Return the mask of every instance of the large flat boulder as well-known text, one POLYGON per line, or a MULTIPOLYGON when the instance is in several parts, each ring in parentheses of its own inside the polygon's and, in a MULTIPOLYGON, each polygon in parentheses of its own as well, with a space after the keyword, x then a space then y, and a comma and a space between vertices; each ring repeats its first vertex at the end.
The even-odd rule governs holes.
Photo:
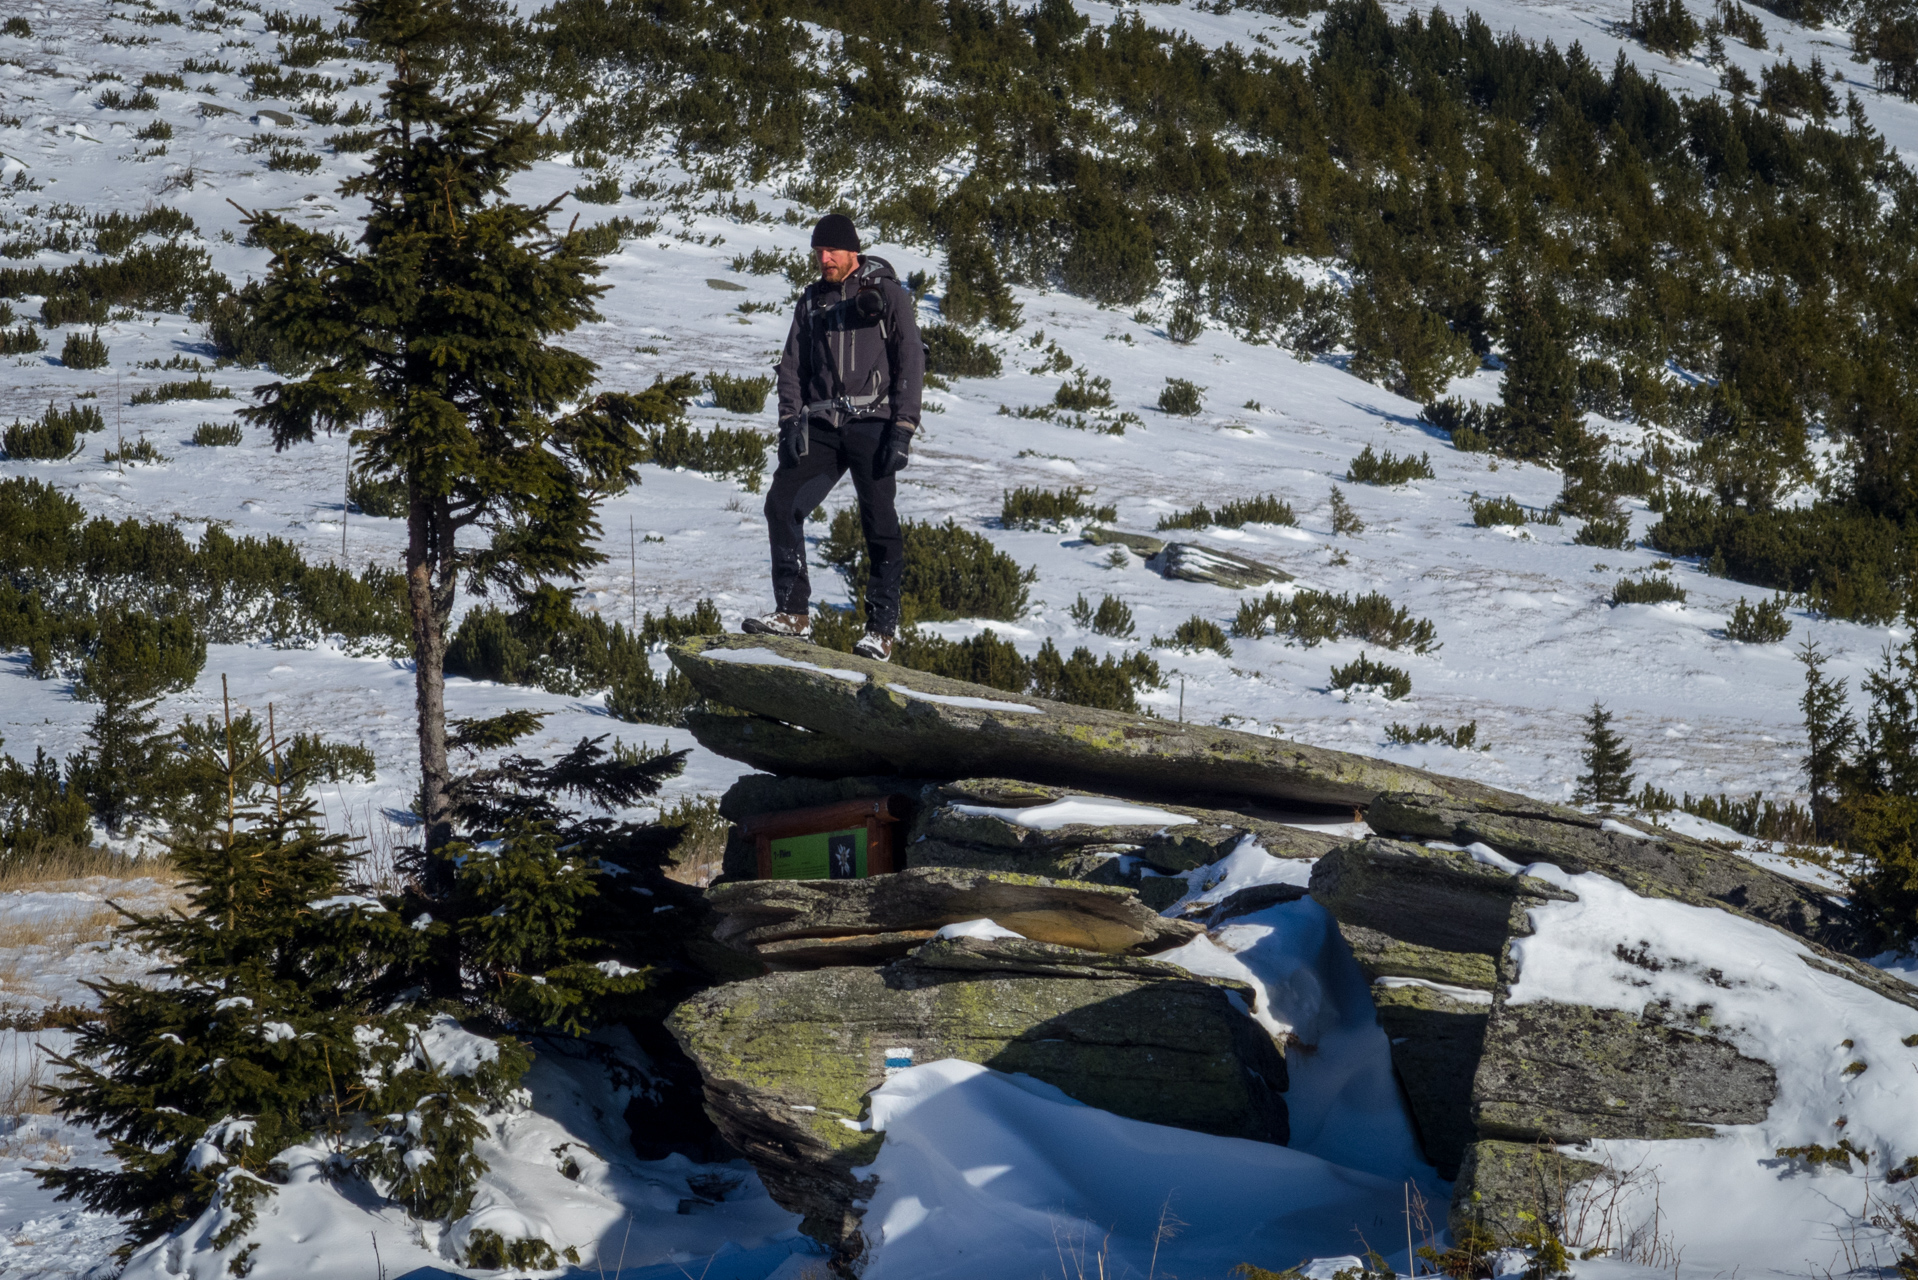
MULTIPOLYGON (((722 705, 807 731, 835 743, 824 752, 849 773, 893 772, 925 777, 1009 776, 1130 796, 1161 796, 1204 805, 1210 797, 1344 807, 1362 806, 1381 792, 1447 795, 1494 803, 1515 798, 1489 787, 1375 759, 1233 730, 1057 703, 866 660, 785 637, 728 635, 693 638, 671 649, 672 660, 704 697, 722 705)), ((742 752, 741 731, 701 716, 691 722, 696 739, 724 755, 742 752)), ((789 734, 779 738, 785 760, 811 741, 789 734)), ((768 757, 747 752, 736 756, 761 768, 768 757)), ((807 772, 788 763, 779 772, 807 772)), ((753 724, 752 733, 778 736, 753 724)))
POLYGON ((1746 1055, 1693 1018, 1694 1026, 1649 1006, 1640 1015, 1548 1001, 1511 1004, 1501 1000, 1493 1008, 1473 1089, 1474 1119, 1479 1137, 1509 1141, 1566 1144, 1601 1138, 1671 1139, 1712 1136, 1714 1125, 1754 1124, 1764 1119, 1778 1089, 1772 1065, 1746 1055))
POLYGON ((864 1249, 859 1219, 872 1188, 851 1172, 872 1162, 884 1138, 862 1127, 868 1095, 893 1067, 954 1057, 1045 1081, 1078 1100, 1131 1118, 1216 1134, 1283 1143, 1288 1136, 1285 1059, 1249 1014, 1250 988, 1197 978, 1158 962, 1016 940, 955 939, 882 968, 836 968, 776 973, 707 990, 682 1004, 668 1020, 671 1030, 704 1078, 706 1108, 720 1132, 752 1162, 776 1202, 804 1217, 803 1230, 831 1247, 841 1271, 854 1270, 864 1249))
POLYGON ((1482 844, 1519 863, 1548 862, 1574 874, 1595 870, 1643 895, 1729 906, 1837 950, 1851 952, 1863 939, 1850 910, 1820 890, 1759 866, 1730 851, 1641 824, 1591 815, 1566 807, 1519 797, 1466 799, 1411 793, 1388 793, 1376 797, 1366 811, 1373 830, 1420 840, 1440 840, 1463 846, 1482 844))
POLYGON ((1031 940, 1105 953, 1150 953, 1182 944, 1203 931, 1195 922, 1162 918, 1128 888, 956 868, 918 868, 860 880, 752 880, 713 886, 705 896, 716 920, 712 936, 718 943, 781 967, 880 963, 901 955, 923 943, 944 925, 986 918, 1031 940))

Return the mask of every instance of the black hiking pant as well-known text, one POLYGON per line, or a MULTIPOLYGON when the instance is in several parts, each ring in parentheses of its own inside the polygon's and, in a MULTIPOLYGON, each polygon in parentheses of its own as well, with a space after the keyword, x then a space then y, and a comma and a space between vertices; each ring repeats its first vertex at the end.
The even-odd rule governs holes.
POLYGON ((872 566, 865 599, 868 630, 887 636, 896 633, 903 562, 903 540, 895 506, 896 478, 876 478, 873 471, 887 423, 873 420, 853 421, 838 429, 816 418, 809 425, 809 452, 793 458, 784 447, 764 507, 769 526, 774 594, 778 613, 807 614, 811 604, 803 522, 849 470, 852 474, 863 532, 872 566))

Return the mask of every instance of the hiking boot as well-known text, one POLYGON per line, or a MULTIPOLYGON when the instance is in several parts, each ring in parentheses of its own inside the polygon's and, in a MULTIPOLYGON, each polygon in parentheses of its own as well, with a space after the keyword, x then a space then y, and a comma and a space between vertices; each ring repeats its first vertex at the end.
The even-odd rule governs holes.
POLYGON ((889 662, 894 646, 894 637, 868 631, 854 646, 855 654, 880 662, 889 662))
POLYGON ((793 614, 775 612, 757 617, 747 617, 742 624, 742 631, 747 634, 759 634, 795 637, 805 639, 810 639, 810 616, 806 614, 793 614))

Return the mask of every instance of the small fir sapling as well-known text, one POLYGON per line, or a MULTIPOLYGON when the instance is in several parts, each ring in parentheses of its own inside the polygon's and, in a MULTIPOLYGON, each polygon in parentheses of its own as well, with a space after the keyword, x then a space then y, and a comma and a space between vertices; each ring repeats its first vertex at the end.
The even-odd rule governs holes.
POLYGON ((1332 530, 1335 535, 1356 535, 1363 532, 1365 528, 1364 523, 1350 505, 1339 488, 1334 486, 1331 492, 1330 502, 1332 530))
POLYGON ((1633 752, 1610 727, 1614 715, 1595 702, 1586 718, 1585 747, 1580 754, 1587 771, 1579 777, 1573 799, 1577 804, 1593 804, 1606 809, 1629 801, 1635 776, 1631 771, 1633 752))

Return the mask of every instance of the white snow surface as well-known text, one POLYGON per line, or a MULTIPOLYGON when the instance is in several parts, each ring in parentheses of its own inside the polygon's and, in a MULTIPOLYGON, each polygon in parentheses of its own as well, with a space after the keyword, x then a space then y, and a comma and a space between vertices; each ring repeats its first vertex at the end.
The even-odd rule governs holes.
POLYGON ((989 816, 1032 829, 1049 831, 1070 825, 1119 826, 1157 825, 1167 827, 1195 823, 1195 818, 1137 803, 1089 797, 1069 796, 1046 804, 1019 809, 1009 809, 983 805, 956 804, 949 807, 956 813, 989 816))
MULTIPOLYGON (((1415 682, 1408 701, 1340 700, 1325 675, 1364 646, 1235 639, 1233 658, 1160 650, 1169 686, 1142 698, 1158 714, 1231 724, 1566 800, 1580 769, 1578 711, 1601 699, 1636 752, 1639 778, 1672 792, 1798 794, 1800 673, 1790 645, 1816 639, 1852 688, 1894 631, 1794 614, 1791 644, 1737 645, 1720 628, 1746 588, 1679 562, 1684 607, 1607 606, 1612 582, 1660 557, 1574 546, 1570 528, 1476 529, 1465 501, 1475 491, 1545 507, 1561 485, 1555 472, 1454 452, 1414 419, 1418 406, 1345 374, 1340 356, 1304 362, 1213 329, 1181 348, 1154 326, 1064 295, 1020 289, 1021 330, 992 336, 1008 372, 936 393, 900 490, 903 516, 975 528, 1037 574, 1027 616, 992 627, 1030 656, 1046 641, 1103 655, 1132 647, 1078 626, 1067 610, 1080 595, 1126 599, 1141 635, 1166 634, 1193 613, 1229 622, 1237 594, 1166 579, 1070 535, 998 528, 1000 491, 1018 485, 1091 487, 1131 530, 1197 502, 1273 493, 1293 504, 1301 525, 1207 534, 1325 591, 1379 591, 1438 624, 1441 650, 1391 656, 1415 682), (1120 438, 997 415, 997 405, 1047 402, 1059 377, 1028 372, 1040 328, 1146 420, 1120 438), (1342 484, 1348 461, 1365 447, 1430 453, 1437 477, 1400 490, 1342 484), (1385 744, 1386 724, 1470 721, 1489 751, 1385 744), (1205 411, 1183 420, 1151 408, 1169 375, 1205 385, 1205 411), (1368 527, 1358 538, 1331 534, 1328 494, 1336 482, 1368 527)), ((1036 1083, 948 1062, 901 1071, 873 1097, 881 1148, 874 1276, 1036 1275, 1094 1255, 1110 1229, 1113 1256, 1143 1275, 1162 1207, 1186 1223, 1159 1270, 1198 1280, 1242 1260, 1282 1268, 1316 1252, 1315 1278, 1353 1262, 1355 1226, 1388 1252, 1408 1181, 1442 1213, 1448 1189, 1419 1158, 1364 980, 1321 908, 1307 899, 1235 919, 1165 958, 1252 985, 1260 1022, 1289 1041, 1293 1148, 1282 1149, 1141 1125, 1083 1107, 1036 1083)), ((1647 1264, 1579 1262, 1578 1276, 1649 1280, 1660 1239, 1696 1274, 1820 1276, 1890 1260, 1858 1218, 1884 1184, 1776 1159, 1775 1146, 1853 1138, 1880 1170, 1918 1151, 1910 1011, 1808 968, 1792 940, 1714 912, 1637 899, 1594 877, 1575 877, 1579 902, 1539 908, 1515 998, 1713 1001, 1715 1023, 1779 1064, 1780 1100, 1765 1122, 1692 1143, 1602 1144, 1600 1154, 1638 1175, 1618 1211, 1648 1244, 1647 1264), (1673 963, 1651 974, 1618 961, 1614 948, 1641 939, 1673 963)), ((495 1223, 577 1248, 588 1266, 680 1261, 693 1276, 713 1252, 791 1238, 797 1220, 772 1204, 747 1168, 633 1160, 622 1093, 599 1064, 543 1042, 525 1106, 493 1117, 477 1215, 441 1237, 319 1179, 325 1151, 289 1151, 292 1182, 266 1202, 254 1276, 377 1276, 435 1263, 460 1233, 495 1223), (695 1196, 687 1179, 717 1174, 739 1180, 719 1203, 695 1196)), ((272 127, 238 75, 208 72, 146 114, 99 108, 90 75, 172 73, 187 55, 239 64, 273 49, 258 12, 233 10, 224 32, 152 25, 150 46, 105 43, 114 20, 93 0, 35 0, 32 39, 0 36, 0 177, 38 182, 39 193, 0 193, 0 216, 58 202, 101 211, 167 203, 192 215, 215 266, 237 282, 265 271, 227 198, 353 237, 363 206, 335 192, 365 161, 320 147, 317 174, 270 171, 242 145, 272 127), (175 129, 164 156, 132 137, 152 114, 175 129)), ((342 436, 277 453, 256 433, 234 449, 187 444, 194 423, 225 418, 270 373, 230 367, 206 375, 241 399, 130 406, 132 393, 183 375, 137 365, 211 356, 187 316, 147 313, 102 325, 110 367, 66 370, 53 353, 10 357, 0 381, 0 421, 89 396, 129 440, 148 435, 170 461, 122 470, 101 463, 98 436, 68 462, 0 461, 0 476, 36 475, 98 513, 284 537, 316 561, 399 563, 401 523, 342 512, 342 436)), ((786 312, 735 313, 737 301, 782 302, 783 278, 737 276, 746 293, 706 290, 736 252, 804 249, 806 228, 748 223, 708 210, 606 258, 604 320, 570 336, 612 389, 641 388, 659 373, 762 367, 784 338, 786 312)), ((322 789, 328 823, 388 846, 416 787, 409 665, 326 642, 306 649, 213 645, 200 680, 159 708, 169 721, 217 711, 223 674, 241 710, 373 749, 378 778, 322 789)), ((619 619, 712 597, 729 626, 769 604, 760 500, 736 484, 646 465, 643 484, 602 508, 608 562, 586 574, 580 607, 619 619), (628 562, 628 529, 647 540, 647 566, 628 562)), ((140 976, 154 963, 87 923, 112 900, 147 911, 172 900, 165 883, 100 880, 0 894, 0 952, 0 1000, 20 1010, 93 1001, 83 981, 140 976)), ((117 1223, 53 1201, 30 1174, 42 1162, 111 1162, 98 1138, 42 1114, 0 1120, 0 1276, 111 1276, 117 1223)), ((698 748, 686 731, 609 722, 601 701, 452 678, 448 714, 550 713, 521 751, 552 754, 601 732, 693 753, 660 802, 723 790, 741 769, 698 748)), ((1601 68, 1619 51, 1676 90, 1711 92, 1713 68, 1651 55, 1619 34, 1627 0, 1491 0, 1473 6, 1498 30, 1583 48, 1601 68)), ((1774 60, 1820 55, 1898 149, 1918 156, 1918 107, 1875 91, 1838 28, 1809 30, 1753 8, 1772 50, 1727 41, 1727 57, 1754 77, 1774 60)), ((77 749, 92 708, 0 654, 0 737, 16 760, 77 749)), ((1122 10, 1214 46, 1231 41, 1303 58, 1312 24, 1174 3, 1122 10)), ((1262 883, 1304 884, 1311 866, 1245 844, 1216 866, 1187 874, 1186 908, 1262 883)), ((227 1274, 206 1221, 137 1260, 136 1277, 227 1274)), ((0 1071, 40 1078, 69 1035, 0 1032, 0 1071)), ((547 201, 580 180, 561 156, 516 179, 515 197, 547 201)), ((423 1037, 436 1061, 470 1064, 485 1050, 433 1025, 423 1037)), ((945 271, 933 246, 878 244, 899 271, 945 271)), ((1843 877, 1772 850, 1753 856, 1833 891, 1843 877)), ((649 217, 646 203, 626 198, 567 218, 649 217)), ((1450 389, 1473 400, 1495 397, 1498 374, 1481 371, 1450 389)), ((1736 834, 1675 813, 1657 819, 1673 829, 1736 841, 1736 834)), ((700 403, 695 425, 773 425, 700 403)), ((321 0, 289 0, 293 14, 337 18, 321 0)), ((791 207, 773 190, 739 190, 765 210, 791 207)), ((956 640, 985 625, 957 621, 928 628, 956 640)), ((845 588, 822 568, 815 591, 838 602, 845 588)), ((16 265, 62 265, 79 255, 46 252, 16 265)), ((1881 956, 1882 967, 1918 976, 1918 960, 1881 956)), ((297 122, 291 130, 319 145, 332 130, 297 122)), ((1099 23, 1122 9, 1076 0, 1099 23)), ((817 670, 864 684, 824 654, 817 670)), ((1622 447, 1636 447, 1633 428, 1605 424, 1622 447)), ((1357 837, 1363 824, 1300 823, 1357 837)), ((751 649, 724 660, 788 662, 751 649)), ((1635 534, 1656 518, 1633 503, 1635 534)))
POLYGON ((1022 934, 1007 928, 988 918, 981 918, 942 926, 933 936, 939 939, 969 938, 987 940, 1002 938, 1024 938, 1022 934))
POLYGON ((900 683, 890 682, 886 687, 911 699, 959 708, 995 712, 1008 712, 1026 714, 1042 714, 1044 709, 1026 704, 966 695, 942 695, 921 691, 900 683))

